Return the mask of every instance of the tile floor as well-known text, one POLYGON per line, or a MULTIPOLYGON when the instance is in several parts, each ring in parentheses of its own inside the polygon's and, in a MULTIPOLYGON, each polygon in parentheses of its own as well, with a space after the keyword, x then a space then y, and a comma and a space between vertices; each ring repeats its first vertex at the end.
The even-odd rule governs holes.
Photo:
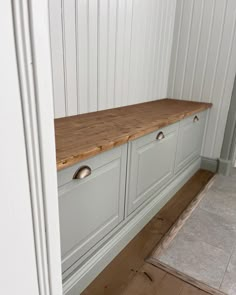
POLYGON ((188 275, 230 295, 236 295, 236 168, 229 177, 217 175, 214 183, 209 190, 204 198, 184 225, 172 242, 168 249, 163 253, 159 259, 166 264, 188 275))

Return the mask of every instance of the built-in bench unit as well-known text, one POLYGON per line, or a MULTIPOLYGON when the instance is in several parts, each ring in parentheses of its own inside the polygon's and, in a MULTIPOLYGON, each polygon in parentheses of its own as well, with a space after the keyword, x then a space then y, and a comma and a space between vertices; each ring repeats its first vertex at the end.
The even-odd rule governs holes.
POLYGON ((121 108, 55 120, 57 151, 59 203, 61 236, 62 262, 64 293, 70 295, 78 295, 127 244, 176 192, 200 167, 200 157, 208 109, 210 104, 163 99, 163 100, 121 108))

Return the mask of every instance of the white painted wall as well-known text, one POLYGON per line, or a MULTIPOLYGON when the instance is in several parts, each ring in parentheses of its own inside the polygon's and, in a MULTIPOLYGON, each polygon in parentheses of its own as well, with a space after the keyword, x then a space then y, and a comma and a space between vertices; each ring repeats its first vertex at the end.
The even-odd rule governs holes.
POLYGON ((0 100, 0 135, 1 171, 0 170, 1 181, 0 231, 1 233, 0 252, 1 269, 0 274, 0 294, 12 295, 13 294, 39 294, 34 239, 31 209, 30 189, 29 184, 23 121, 20 92, 14 40, 12 12, 11 1, 1 1, 0 6, 0 33, 1 39, 0 62, 1 97, 0 100))
POLYGON ((204 156, 212 158, 218 158, 220 154, 231 96, 232 92, 236 69, 236 42, 235 38, 236 4, 236 0, 177 0, 177 4, 173 46, 169 79, 168 96, 181 99, 211 102, 214 104, 209 117, 203 152, 204 156))
POLYGON ((61 117, 137 103, 166 97, 167 91, 169 68, 172 42, 176 0, 60 0, 50 0, 51 37, 54 89, 54 103, 55 117, 61 117))

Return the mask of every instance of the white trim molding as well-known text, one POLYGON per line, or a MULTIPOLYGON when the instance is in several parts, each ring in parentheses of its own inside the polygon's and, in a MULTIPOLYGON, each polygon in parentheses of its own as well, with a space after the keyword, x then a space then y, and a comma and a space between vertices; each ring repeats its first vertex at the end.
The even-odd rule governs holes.
POLYGON ((14 0, 12 2, 18 67, 24 123, 26 145, 32 209, 37 266, 40 294, 43 295, 61 295, 62 291, 60 242, 56 169, 54 133, 52 81, 51 60, 49 32, 49 21, 48 0, 42 0, 40 1, 14 0))

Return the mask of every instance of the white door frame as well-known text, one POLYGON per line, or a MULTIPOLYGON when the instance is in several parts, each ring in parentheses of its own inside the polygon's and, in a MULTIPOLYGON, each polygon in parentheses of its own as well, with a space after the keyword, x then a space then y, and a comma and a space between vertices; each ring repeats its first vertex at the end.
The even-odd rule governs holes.
POLYGON ((30 180, 31 197, 34 229, 34 234, 36 249, 38 275, 40 290, 40 295, 62 295, 62 289, 61 266, 60 241, 57 186, 56 163, 54 132, 53 97, 51 59, 49 31, 49 5, 48 0, 12 0, 13 13, 18 66, 21 91, 23 113, 28 165, 30 180))

